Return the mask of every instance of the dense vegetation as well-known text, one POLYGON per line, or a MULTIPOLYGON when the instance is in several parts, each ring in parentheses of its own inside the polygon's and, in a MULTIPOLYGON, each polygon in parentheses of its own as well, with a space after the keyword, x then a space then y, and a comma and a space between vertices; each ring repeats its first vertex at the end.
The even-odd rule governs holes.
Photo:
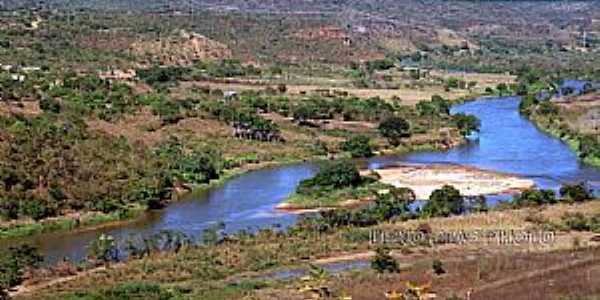
POLYGON ((158 208, 162 202, 171 198, 172 189, 178 184, 200 184, 219 177, 223 162, 218 152, 208 149, 197 148, 188 153, 184 153, 183 146, 175 141, 169 141, 155 149, 149 149, 129 143, 125 138, 114 139, 107 136, 89 131, 84 121, 76 117, 67 117, 45 114, 33 118, 13 117, 3 117, 4 141, 1 145, 2 152, 0 202, 0 210, 2 218, 13 219, 25 216, 38 220, 63 214, 67 211, 88 210, 101 211, 107 213, 119 210, 126 212, 128 205, 140 204, 158 208))
MULTIPOLYGON (((343 133, 348 139, 339 145, 340 150, 349 152, 352 157, 369 157, 377 147, 374 140, 381 135, 395 147, 413 133, 444 125, 455 126, 461 130, 472 127, 464 116, 452 117, 448 115, 449 101, 434 96, 432 105, 425 101, 419 104, 416 109, 375 98, 367 99, 345 96, 312 96, 299 99, 282 94, 285 89, 264 92, 248 91, 224 100, 223 91, 208 89, 194 89, 190 98, 172 100, 169 90, 207 66, 179 67, 140 69, 137 77, 155 88, 151 91, 139 93, 131 84, 104 79, 96 75, 83 75, 72 73, 58 76, 48 73, 39 73, 32 85, 7 83, 12 95, 18 94, 20 98, 17 103, 38 103, 41 112, 33 114, 12 114, 0 117, 4 129, 2 133, 0 176, 0 216, 5 220, 28 218, 38 220, 65 215, 77 211, 117 212, 117 218, 127 218, 135 207, 159 208, 175 197, 175 191, 220 178, 222 171, 240 165, 223 157, 223 152, 228 150, 197 141, 184 141, 178 134, 151 145, 135 142, 123 136, 118 138, 90 128, 90 120, 100 120, 109 124, 118 124, 130 116, 146 111, 159 118, 161 124, 149 126, 148 132, 177 125, 181 120, 193 118, 213 119, 231 126, 234 138, 283 143, 280 125, 267 118, 263 114, 276 114, 293 117, 301 128, 317 120, 331 120, 380 122, 378 130, 367 134, 343 133), (427 115, 429 120, 418 120, 421 115, 427 115), (61 83, 48 84, 53 80, 61 83), (406 120, 412 120, 413 126, 406 120)), ((328 147, 319 146, 314 152, 322 155, 328 147)))
POLYGON ((8 299, 8 289, 19 285, 23 281, 24 275, 28 270, 39 266, 43 259, 37 252, 35 248, 25 245, 10 247, 9 249, 0 253, 0 299, 8 299))

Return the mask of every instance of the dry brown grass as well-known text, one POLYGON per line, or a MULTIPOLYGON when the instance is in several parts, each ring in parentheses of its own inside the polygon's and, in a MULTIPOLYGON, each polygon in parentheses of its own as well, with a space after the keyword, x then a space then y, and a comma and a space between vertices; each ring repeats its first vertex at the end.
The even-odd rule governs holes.
POLYGON ((596 92, 597 93, 586 94, 586 95, 563 99, 565 101, 558 104, 561 109, 561 114, 562 118, 571 129, 584 134, 596 134, 600 133, 600 93, 596 92))
MULTIPOLYGON (((291 96, 298 96, 316 93, 324 89, 332 91, 344 92, 358 97, 365 98, 379 97, 386 100, 399 99, 406 105, 413 105, 423 100, 428 100, 434 95, 439 95, 448 99, 457 99, 466 97, 473 93, 482 93, 486 87, 490 87, 495 88, 497 84, 514 82, 515 77, 510 75, 500 74, 454 73, 450 73, 442 71, 433 71, 430 75, 434 78, 439 78, 446 79, 450 77, 455 77, 463 79, 468 82, 473 81, 478 82, 476 87, 473 91, 466 90, 454 89, 447 92, 442 84, 430 84, 421 86, 413 85, 412 81, 403 79, 394 83, 402 87, 395 89, 357 88, 349 86, 351 83, 346 80, 322 78, 313 84, 287 84, 287 93, 291 96)), ((276 86, 280 81, 270 81, 266 79, 259 80, 248 79, 244 80, 227 80, 186 82, 182 84, 179 90, 184 91, 193 86, 200 86, 227 91, 263 90, 267 88, 276 86)), ((402 73, 394 72, 385 72, 396 77, 402 75, 402 73)), ((307 81, 305 78, 300 81, 307 81)))
POLYGON ((42 111, 39 106, 39 101, 24 101, 10 102, 0 101, 0 115, 6 116, 18 114, 22 114, 28 116, 34 116, 38 115, 42 113, 42 111))
POLYGON ((141 143, 148 146, 156 145, 163 141, 171 135, 182 136, 186 135, 201 139, 228 138, 231 134, 231 130, 226 124, 213 119, 197 118, 187 118, 182 120, 177 123, 164 126, 158 116, 153 115, 147 107, 132 115, 125 115, 116 122, 112 122, 96 119, 87 120, 87 124, 91 130, 98 131, 116 137, 122 136, 132 143, 141 143))
POLYGON ((431 71, 431 76, 438 76, 446 79, 452 77, 460 78, 468 82, 473 81, 477 82, 479 87, 496 87, 497 84, 502 83, 511 83, 516 81, 516 76, 505 74, 481 73, 459 72, 448 72, 439 70, 431 71))
MULTIPOLYGON (((422 283, 431 282, 434 290, 441 296, 448 297, 455 294, 464 298, 468 290, 473 290, 472 299, 548 299, 540 297, 575 292, 586 294, 598 292, 595 288, 599 282, 600 249, 597 244, 588 241, 592 233, 560 232, 553 244, 500 244, 491 240, 460 244, 438 244, 434 246, 399 247, 392 253, 404 270, 400 274, 378 275, 369 270, 332 277, 328 284, 336 293, 344 292, 359 300, 384 299, 383 292, 394 289, 403 290, 407 281, 422 283), (442 260, 447 274, 443 276, 432 275, 431 262, 436 258, 442 260), (574 237, 582 241, 577 250, 573 248, 574 237)), ((29 298, 24 295, 19 299, 47 299, 49 294, 58 295, 66 291, 82 290, 103 286, 111 286, 119 282, 136 282, 143 281, 189 287, 196 291, 210 287, 217 288, 234 279, 251 278, 261 273, 242 271, 222 281, 198 281, 194 266, 200 259, 197 255, 216 255, 225 266, 243 266, 256 259, 277 258, 288 264, 293 261, 298 262, 299 257, 286 257, 292 253, 302 254, 316 264, 368 259, 373 256, 372 247, 368 243, 348 244, 337 234, 326 235, 305 239, 267 237, 250 245, 224 245, 217 250, 205 252, 193 250, 177 254, 160 254, 147 259, 75 277, 67 281, 59 281, 29 298)), ((600 210, 600 201, 577 205, 559 205, 542 208, 501 211, 448 218, 436 218, 388 224, 378 227, 387 230, 414 230, 424 223, 428 223, 434 232, 447 231, 528 229, 535 225, 527 220, 532 213, 540 213, 550 221, 558 221, 564 212, 584 212, 594 214, 600 210)), ((249 299, 273 300, 278 299, 305 299, 297 290, 300 284, 293 282, 282 286, 269 288, 252 292, 249 299)))

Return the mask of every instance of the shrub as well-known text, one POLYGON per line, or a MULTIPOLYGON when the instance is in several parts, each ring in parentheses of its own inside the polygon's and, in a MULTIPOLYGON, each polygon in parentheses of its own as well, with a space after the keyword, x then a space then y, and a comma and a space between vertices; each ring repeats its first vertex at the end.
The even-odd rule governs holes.
POLYGON ((0 253, 0 299, 7 299, 7 290, 18 285, 22 282, 24 273, 26 269, 36 267, 43 261, 43 257, 38 254, 37 249, 28 245, 20 245, 22 246, 9 247, 9 249, 3 253, 0 253))
POLYGON ((252 65, 245 66, 241 64, 238 60, 227 59, 221 61, 217 63, 211 63, 206 66, 206 69, 209 75, 215 77, 233 77, 242 76, 259 75, 261 74, 261 70, 252 65))
POLYGON ((539 102, 539 100, 533 95, 526 95, 528 96, 524 96, 519 104, 519 111, 524 114, 530 114, 531 110, 531 108, 536 106, 539 102))
POLYGON ((593 198, 589 191, 588 191, 583 182, 578 184, 566 184, 561 187, 559 192, 561 197, 566 200, 572 202, 583 202, 589 200, 593 198))
POLYGON ((278 92, 281 94, 282 94, 286 93, 288 89, 286 88, 288 87, 284 84, 278 84, 277 87, 278 92))
POLYGON ((135 299, 154 300, 164 300, 179 299, 181 293, 176 287, 175 289, 171 288, 167 289, 155 284, 147 283, 140 283, 135 282, 131 283, 124 283, 110 288, 92 292, 93 291, 79 292, 69 296, 65 296, 65 300, 131 300, 135 299))
POLYGON ((379 124, 378 129, 381 135, 386 138, 391 145, 395 146, 399 145, 402 138, 410 136, 410 124, 405 120, 396 116, 392 116, 385 119, 379 124))
POLYGON ((403 220, 410 219, 414 217, 409 205, 414 201, 414 192, 407 188, 399 188, 397 189, 392 187, 390 192, 386 194, 378 194, 376 200, 371 204, 356 210, 340 209, 323 211, 316 215, 303 218, 299 223, 301 228, 309 228, 314 231, 325 232, 331 229, 344 226, 363 227, 370 226, 399 217, 403 220))
POLYGON ((306 194, 311 192, 315 189, 324 188, 322 187, 341 188, 355 186, 361 183, 362 179, 359 173, 358 169, 354 163, 347 161, 339 161, 337 162, 327 163, 322 167, 315 177, 302 181, 299 186, 297 192, 301 194, 306 194))
POLYGON ((435 259, 432 263, 432 268, 435 275, 442 275, 446 273, 445 268, 444 270, 443 264, 439 259, 435 259))
POLYGON ((354 158, 362 158, 369 157, 373 156, 373 152, 370 144, 370 140, 367 136, 359 135, 351 138, 342 143, 341 148, 344 151, 350 152, 351 156, 354 158))
POLYGON ((176 138, 172 137, 169 141, 160 146, 155 152, 157 156, 167 164, 169 168, 164 175, 168 177, 163 179, 164 184, 160 185, 167 188, 169 181, 183 183, 196 184, 207 183, 213 179, 218 179, 223 168, 224 162, 220 152, 211 147, 201 147, 186 151, 181 143, 176 138))
POLYGON ((452 117, 454 122, 463 136, 466 136, 473 132, 478 132, 480 128, 480 122, 478 118, 472 115, 467 115, 462 113, 458 113, 452 117))
POLYGON ((116 243, 114 238, 109 235, 102 234, 88 246, 88 256, 90 259, 102 262, 106 264, 120 260, 119 259, 119 250, 116 243))
POLYGON ((368 71, 371 72, 379 70, 387 70, 393 68, 395 64, 393 60, 389 59, 385 59, 375 60, 366 62, 366 66, 368 71))
POLYGON ((21 214, 28 216, 37 221, 50 217, 56 216, 57 212, 56 205, 59 203, 54 203, 37 199, 29 199, 25 200, 21 207, 21 214))
POLYGON ((171 67, 156 66, 148 69, 138 69, 136 73, 139 78, 144 81, 148 84, 156 87, 160 87, 162 85, 167 85, 176 83, 179 80, 183 79, 186 74, 189 74, 190 70, 189 68, 173 66, 171 67))
POLYGON ((579 154, 581 158, 593 157, 600 158, 600 142, 597 136, 591 135, 585 135, 580 138, 579 149, 579 154))
POLYGON ((61 109, 61 106, 59 102, 52 98, 46 97, 41 100, 39 104, 40 108, 41 109, 45 112, 56 113, 60 113, 61 109))
POLYGON ((460 214, 464 212, 464 200, 459 191, 453 187, 448 185, 446 185, 439 189, 433 191, 429 198, 429 200, 424 206, 421 212, 424 217, 447 217, 454 214, 460 214))
POLYGON ((549 101, 542 101, 538 106, 536 110, 536 112, 542 115, 556 115, 559 113, 559 109, 557 105, 549 101))
POLYGON ((444 115, 448 115, 450 112, 450 102, 437 95, 433 95, 431 101, 423 101, 419 102, 416 106, 417 110, 421 116, 444 115))
POLYGON ((504 94, 508 93, 509 89, 509 87, 504 83, 499 83, 496 88, 500 96, 504 95, 504 94))
POLYGON ((459 87, 459 79, 454 77, 451 77, 447 79, 446 84, 446 88, 449 89, 455 89, 459 87))
POLYGON ((376 255, 372 258, 371 263, 371 268, 375 270, 378 273, 386 273, 384 272, 396 273, 400 272, 399 263, 390 255, 390 251, 386 246, 381 246, 376 249, 376 255))
POLYGON ((220 153, 210 149, 201 150, 195 149, 191 153, 182 157, 177 162, 175 176, 179 179, 186 183, 191 183, 195 184, 206 183, 213 179, 218 179, 222 168, 222 158, 220 157, 220 153))
POLYGON ((588 231, 592 228, 591 227, 589 220, 581 213, 566 213, 561 217, 566 227, 571 230, 580 231, 588 231))
POLYGON ((174 296, 172 292, 162 288, 156 284, 144 283, 126 283, 111 289, 105 291, 104 293, 108 299, 122 300, 129 299, 137 299, 160 300, 164 300, 173 299, 174 296))
POLYGON ((529 189, 524 191, 518 196, 514 197, 513 202, 517 207, 530 206, 537 206, 547 204, 553 204, 557 202, 554 191, 550 190, 545 190, 529 189))
POLYGON ((163 98, 159 98, 162 100, 152 103, 152 113, 159 116, 164 124, 171 124, 176 123, 183 118, 180 112, 180 108, 179 104, 171 101, 166 100, 163 98))
POLYGON ((19 204, 17 201, 11 200, 7 198, 0 198, 0 218, 2 218, 6 220, 10 220, 17 219, 19 216, 19 204))
MULTIPOLYGON (((390 192, 386 194, 378 194, 374 204, 362 211, 363 218, 367 220, 373 220, 374 223, 384 222, 392 219, 393 218, 401 217, 403 219, 409 219, 412 217, 410 208, 410 204, 414 201, 414 192, 409 189, 402 189, 395 192, 390 192)), ((395 191, 395 188, 391 189, 395 191)))

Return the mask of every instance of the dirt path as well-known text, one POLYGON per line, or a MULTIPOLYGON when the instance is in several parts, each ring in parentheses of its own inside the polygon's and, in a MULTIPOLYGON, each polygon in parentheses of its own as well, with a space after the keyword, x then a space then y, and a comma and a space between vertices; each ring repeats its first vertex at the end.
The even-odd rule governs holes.
MULTIPOLYGON (((71 276, 62 277, 58 278, 48 281, 37 284, 31 285, 22 285, 17 287, 13 290, 9 292, 9 296, 11 297, 21 296, 34 293, 36 291, 48 288, 52 286, 68 282, 90 275, 102 272, 108 270, 108 268, 104 266, 100 267, 81 272, 71 276)), ((122 266, 122 264, 117 264, 110 267, 112 269, 122 266)))

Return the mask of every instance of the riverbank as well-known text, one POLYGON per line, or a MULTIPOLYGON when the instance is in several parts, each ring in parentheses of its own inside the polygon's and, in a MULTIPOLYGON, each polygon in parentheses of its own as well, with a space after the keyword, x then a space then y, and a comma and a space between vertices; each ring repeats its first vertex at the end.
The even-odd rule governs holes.
MULTIPOLYGON (((70 232, 97 230, 105 228, 113 228, 134 222, 141 217, 148 211, 148 207, 143 205, 130 205, 128 208, 111 213, 94 212, 78 213, 74 213, 63 216, 36 221, 32 220, 20 220, 9 222, 0 223, 0 241, 30 237, 43 234, 71 231, 70 232)), ((234 178, 243 174, 257 170, 288 165, 305 161, 301 159, 291 160, 270 161, 265 162, 246 164, 234 169, 225 170, 219 179, 212 180, 208 183, 192 186, 187 189, 178 189, 176 199, 168 201, 166 205, 176 202, 196 194, 202 193, 222 185, 234 178)), ((327 159, 324 157, 315 156, 312 161, 316 162, 327 159)))
POLYGON ((45 219, 37 222, 32 220, 21 220, 0 224, 0 241, 27 237, 42 234, 65 231, 90 230, 121 225, 126 223, 142 215, 148 209, 144 206, 140 205, 132 205, 124 209, 112 213, 92 212, 70 214, 58 217, 45 219))
MULTIPOLYGON (((0 223, 0 240, 6 240, 24 238, 42 234, 71 231, 84 231, 118 227, 136 221, 149 209, 143 205, 136 205, 123 210, 112 213, 92 212, 81 214, 73 214, 42 220, 37 222, 32 220, 21 220, 10 222, 0 223)), ((243 163, 238 167, 232 169, 224 170, 218 179, 212 180, 208 183, 176 189, 176 197, 172 200, 168 201, 166 205, 207 191, 214 188, 221 186, 230 180, 250 172, 264 169, 280 167, 305 162, 318 163, 332 158, 320 155, 314 155, 309 158, 287 158, 270 161, 243 163)), ((388 155, 398 155, 416 151, 423 151, 446 150, 466 142, 464 138, 458 139, 459 135, 452 135, 449 142, 433 135, 422 135, 416 139, 412 139, 397 147, 390 147, 378 149, 378 153, 388 155)), ((286 207, 282 205, 283 210, 296 213, 315 207, 286 207)), ((345 198, 346 202, 345 206, 355 206, 361 200, 345 198)), ((349 158, 345 155, 338 155, 338 158, 349 158)))
MULTIPOLYGON (((435 218, 383 224, 365 228, 342 229, 317 235, 305 235, 301 232, 277 235, 266 232, 247 239, 231 239, 219 245, 187 248, 178 253, 155 253, 147 258, 92 271, 85 271, 58 281, 55 277, 33 279, 12 295, 17 299, 68 299, 73 295, 89 295, 138 283, 141 275, 140 270, 151 268, 158 272, 144 273, 144 282, 157 284, 156 288, 161 290, 167 286, 177 293, 185 290, 185 295, 207 299, 234 299, 241 295, 254 295, 260 299, 304 299, 298 290, 299 278, 305 274, 306 264, 314 264, 327 268, 330 263, 340 263, 350 265, 357 261, 369 260, 374 256, 368 233, 377 230, 388 232, 410 232, 429 227, 431 236, 451 232, 540 232, 545 229, 553 235, 546 242, 516 243, 500 242, 497 237, 481 238, 461 243, 455 242, 435 244, 419 243, 406 245, 390 243, 392 257, 403 262, 402 277, 417 271, 429 275, 432 259, 439 258, 449 274, 434 280, 436 290, 446 286, 442 279, 461 275, 459 264, 481 262, 481 272, 491 272, 484 261, 500 255, 505 259, 525 255, 530 258, 565 251, 592 249, 598 245, 592 232, 571 231, 563 216, 579 214, 590 217, 600 213, 599 200, 580 204, 562 204, 532 208, 472 214, 447 218, 435 218), (191 272, 202 266, 211 272, 191 272), (239 288, 253 282, 257 288, 239 288), (270 257, 270 265, 260 264, 270 257), (170 284, 164 284, 164 278, 171 278, 170 284), (235 259, 231 259, 231 253, 238 253, 235 259), (298 259, 301 252, 303 259, 298 259)), ((344 290, 354 296, 364 295, 351 277, 354 272, 342 272, 339 277, 327 278, 328 285, 336 292, 344 290)), ((361 278, 369 278, 369 283, 377 282, 378 290, 367 294, 374 298, 376 293, 382 293, 384 287, 393 288, 389 281, 380 282, 381 276, 368 268, 368 263, 361 267, 361 278)), ((477 285, 483 287, 502 278, 478 278, 477 285)), ((446 292, 465 292, 462 285, 446 292)), ((505 265, 504 270, 516 271, 517 267, 505 265)), ((385 278, 401 276, 389 274, 385 278)), ((407 281, 399 278, 393 282, 407 281)))
POLYGON ((525 115, 541 130, 552 136, 561 140, 567 144, 585 164, 600 168, 600 142, 593 138, 598 136, 598 130, 596 117, 593 113, 600 110, 600 94, 596 94, 571 97, 564 99, 560 102, 555 102, 541 103, 528 107, 520 112, 525 115))

